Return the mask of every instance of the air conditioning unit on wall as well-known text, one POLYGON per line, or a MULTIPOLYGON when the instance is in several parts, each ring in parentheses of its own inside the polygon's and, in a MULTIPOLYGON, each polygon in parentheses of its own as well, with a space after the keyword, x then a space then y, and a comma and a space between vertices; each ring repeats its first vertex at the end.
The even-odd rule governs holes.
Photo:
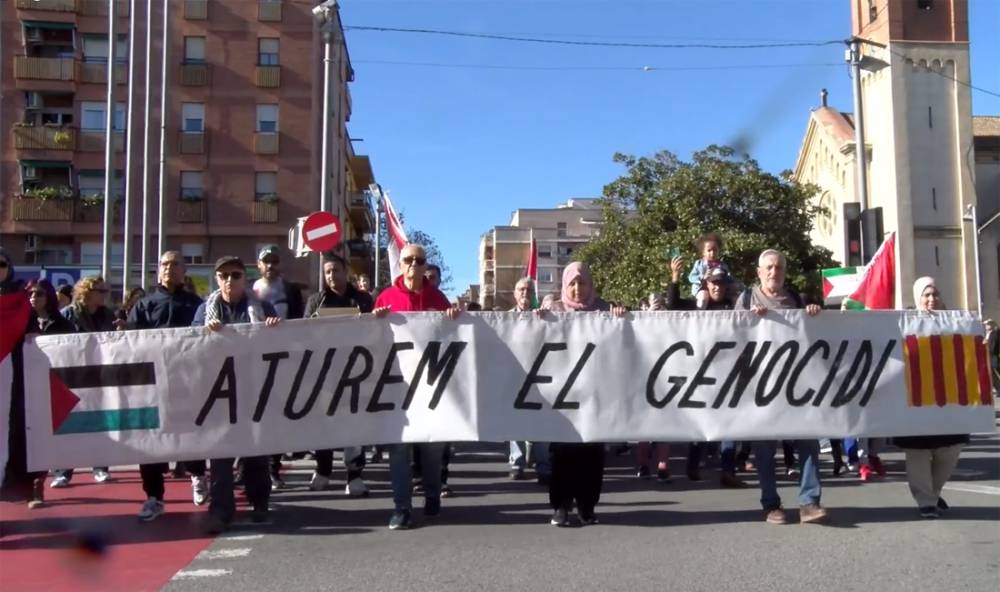
POLYGON ((34 234, 26 234, 25 239, 24 253, 33 253, 37 251, 39 247, 40 240, 38 235, 34 234))

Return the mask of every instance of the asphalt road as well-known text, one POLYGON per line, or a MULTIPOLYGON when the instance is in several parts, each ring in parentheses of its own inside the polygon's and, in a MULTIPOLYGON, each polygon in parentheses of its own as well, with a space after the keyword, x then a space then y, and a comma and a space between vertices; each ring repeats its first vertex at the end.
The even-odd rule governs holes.
MULTIPOLYGON (((906 486, 900 451, 884 454, 890 473, 885 481, 863 484, 854 477, 830 478, 830 455, 823 455, 824 503, 832 514, 829 525, 767 525, 759 508, 759 490, 720 490, 715 468, 705 469, 705 482, 692 483, 683 478, 682 446, 674 447, 672 485, 634 478, 631 456, 610 457, 597 526, 561 529, 550 526, 546 492, 532 481, 511 482, 508 478, 503 445, 458 444, 451 483, 457 495, 444 501, 440 518, 424 520, 415 509, 416 529, 396 532, 387 529, 391 505, 386 464, 370 466, 365 473, 374 494, 365 500, 344 497, 342 472, 336 473, 338 488, 314 493, 306 488, 312 467, 309 461, 296 461, 287 476, 290 488, 272 496, 273 519, 269 525, 237 524, 176 575, 165 589, 175 592, 191 590, 297 590, 446 591, 456 590, 583 591, 591 590, 776 591, 1000 591, 1000 437, 976 438, 963 453, 959 468, 944 495, 953 508, 942 520, 920 520, 906 486)), ((781 478, 781 493, 791 518, 797 518, 794 482, 781 478)))

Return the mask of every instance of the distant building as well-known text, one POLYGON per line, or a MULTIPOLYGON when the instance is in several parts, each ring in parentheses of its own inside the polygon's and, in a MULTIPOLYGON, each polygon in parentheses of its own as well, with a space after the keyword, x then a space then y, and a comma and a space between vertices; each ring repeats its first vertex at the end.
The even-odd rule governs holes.
POLYGON ((601 209, 596 199, 581 199, 577 198, 550 209, 519 209, 513 212, 510 225, 497 226, 482 235, 480 242, 480 302, 486 310, 495 307, 506 309, 513 307, 513 289, 518 279, 526 275, 532 239, 536 242, 538 251, 538 297, 540 301, 546 294, 559 294, 561 287, 561 276, 563 268, 575 259, 574 252, 598 234, 601 220, 601 209))

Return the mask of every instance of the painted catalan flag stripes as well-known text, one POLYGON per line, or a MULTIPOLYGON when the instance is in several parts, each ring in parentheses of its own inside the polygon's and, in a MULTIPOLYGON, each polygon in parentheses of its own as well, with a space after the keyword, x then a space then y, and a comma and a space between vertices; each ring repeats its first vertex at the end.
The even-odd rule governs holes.
POLYGON ((954 334, 925 336, 909 335, 905 337, 904 350, 908 396, 908 402, 911 407, 957 405, 961 406, 992 405, 992 388, 987 349, 980 336, 954 334))

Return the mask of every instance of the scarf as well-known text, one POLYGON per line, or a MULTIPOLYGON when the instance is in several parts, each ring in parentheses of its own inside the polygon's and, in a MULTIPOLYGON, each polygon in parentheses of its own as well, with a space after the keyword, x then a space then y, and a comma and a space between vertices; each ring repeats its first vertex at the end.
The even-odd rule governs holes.
POLYGON ((577 311, 592 310, 596 299, 591 272, 586 263, 580 262, 572 262, 564 270, 562 277, 561 302, 566 308, 577 311), (590 295, 586 301, 577 301, 570 298, 569 291, 569 285, 578 278, 582 278, 590 287, 590 295))
POLYGON ((918 310, 922 310, 920 306, 921 297, 924 291, 929 287, 934 286, 936 287, 936 281, 933 277, 927 276, 923 276, 916 280, 913 285, 913 290, 914 304, 918 310))
POLYGON ((776 298, 766 294, 758 284, 752 288, 752 302, 769 310, 793 309, 797 308, 795 299, 791 297, 787 290, 783 290, 781 295, 776 298))
MULTIPOLYGON (((222 322, 223 318, 222 311, 222 303, 221 290, 216 290, 208 296, 206 301, 205 320, 206 325, 215 320, 222 322)), ((251 323, 260 323, 266 320, 261 303, 255 296, 251 290, 245 292, 244 296, 247 300, 248 313, 251 323)))

